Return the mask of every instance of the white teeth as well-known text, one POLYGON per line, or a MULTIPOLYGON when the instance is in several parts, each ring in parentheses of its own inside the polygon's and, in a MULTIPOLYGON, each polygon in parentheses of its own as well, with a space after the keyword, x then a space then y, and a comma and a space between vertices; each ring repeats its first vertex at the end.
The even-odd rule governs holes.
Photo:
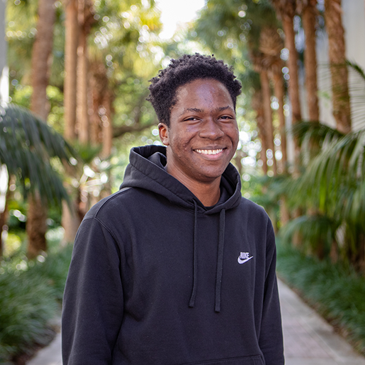
POLYGON ((214 155, 219 153, 223 151, 223 149, 207 150, 201 150, 197 149, 196 152, 203 154, 210 155, 214 155))

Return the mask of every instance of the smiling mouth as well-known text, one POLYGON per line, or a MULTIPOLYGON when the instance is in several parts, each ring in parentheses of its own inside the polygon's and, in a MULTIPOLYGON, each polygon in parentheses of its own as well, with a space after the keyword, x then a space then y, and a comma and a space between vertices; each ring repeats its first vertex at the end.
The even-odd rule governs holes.
POLYGON ((222 152, 224 150, 222 149, 207 149, 209 150, 201 149, 196 149, 195 151, 198 153, 206 155, 216 155, 222 152))

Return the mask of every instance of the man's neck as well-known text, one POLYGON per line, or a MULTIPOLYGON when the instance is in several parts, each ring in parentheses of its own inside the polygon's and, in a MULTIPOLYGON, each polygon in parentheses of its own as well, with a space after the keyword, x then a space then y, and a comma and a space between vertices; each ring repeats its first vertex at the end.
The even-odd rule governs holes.
POLYGON ((218 203, 218 202, 220 198, 220 194, 221 194, 219 186, 218 187, 218 188, 211 192, 211 191, 200 192, 199 194, 193 192, 195 196, 199 197, 198 198, 202 203, 205 207, 209 207, 213 206, 218 203))
POLYGON ((195 181, 194 182, 187 178, 183 175, 179 175, 177 176, 169 170, 167 165, 166 167, 166 171, 173 176, 189 189, 199 200, 204 206, 208 207, 213 206, 219 201, 220 197, 220 185, 221 177, 217 178, 210 182, 204 183, 195 181))
POLYGON ((208 207, 213 206, 218 203, 218 202, 220 198, 220 178, 219 180, 217 179, 214 183, 206 184, 193 184, 193 186, 189 186, 185 184, 184 184, 200 201, 204 206, 208 207))

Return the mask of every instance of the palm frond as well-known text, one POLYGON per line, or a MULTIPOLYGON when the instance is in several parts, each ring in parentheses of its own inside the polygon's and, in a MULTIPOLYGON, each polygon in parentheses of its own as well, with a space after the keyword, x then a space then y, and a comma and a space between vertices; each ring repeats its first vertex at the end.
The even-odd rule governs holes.
POLYGON ((344 136, 341 132, 317 121, 302 121, 292 126, 291 131, 298 140, 300 145, 306 141, 311 141, 321 146, 322 146, 324 142, 329 143, 334 140, 336 140, 344 136))
POLYGON ((336 215, 341 216, 343 220, 355 222, 359 221, 360 217, 364 217, 364 207, 365 199, 364 194, 365 190, 364 186, 365 182, 365 130, 350 133, 337 140, 334 140, 326 145, 322 150, 311 162, 307 167, 305 172, 299 180, 299 185, 294 189, 298 191, 306 192, 310 189, 310 194, 315 204, 320 210, 333 217, 336 215))
POLYGON ((363 69, 357 64, 353 62, 347 60, 346 62, 348 66, 349 66, 359 74, 364 80, 365 82, 365 73, 363 69))
POLYGON ((336 241, 336 232, 339 226, 339 222, 325 215, 318 214, 316 215, 303 215, 291 221, 282 228, 280 232, 283 242, 290 243, 292 242, 294 234, 299 231, 303 247, 306 251, 315 252, 320 250, 324 253, 329 251, 332 243, 336 241))
POLYGON ((2 103, 0 106, 0 163, 6 165, 9 173, 17 177, 23 189, 24 196, 29 192, 38 191, 45 203, 59 205, 63 199, 68 200, 68 195, 62 184, 62 180, 51 164, 51 159, 56 158, 64 163, 69 164, 70 158, 75 156, 75 153, 71 147, 64 139, 64 138, 39 118, 27 110, 15 105, 2 103))

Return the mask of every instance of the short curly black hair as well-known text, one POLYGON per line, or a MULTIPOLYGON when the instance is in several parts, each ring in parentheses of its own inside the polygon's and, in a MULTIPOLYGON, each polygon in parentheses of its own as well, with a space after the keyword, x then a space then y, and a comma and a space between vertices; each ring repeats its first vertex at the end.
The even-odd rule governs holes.
POLYGON ((232 99, 235 109, 237 96, 241 93, 241 84, 233 73, 233 68, 227 66, 222 60, 218 60, 213 56, 206 56, 196 53, 193 55, 185 55, 178 59, 172 59, 168 67, 159 71, 158 75, 150 80, 151 84, 149 87, 150 93, 147 100, 151 102, 160 122, 170 126, 170 116, 172 107, 176 104, 177 100, 176 95, 176 91, 179 87, 184 85, 197 79, 206 78, 212 78, 222 83, 227 89, 232 99))

